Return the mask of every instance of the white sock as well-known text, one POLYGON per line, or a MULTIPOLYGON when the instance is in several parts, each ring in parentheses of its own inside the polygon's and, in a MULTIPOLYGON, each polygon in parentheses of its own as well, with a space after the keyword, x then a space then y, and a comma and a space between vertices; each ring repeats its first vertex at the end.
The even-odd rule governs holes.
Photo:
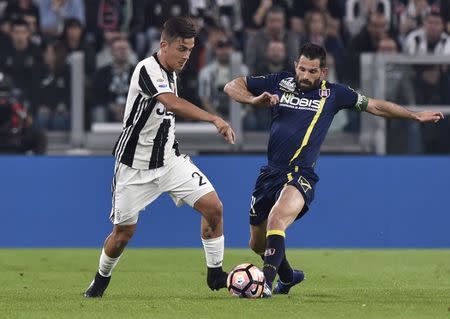
POLYGON ((117 264, 121 256, 114 258, 107 256, 104 249, 102 249, 102 252, 100 257, 99 266, 99 273, 104 277, 110 277, 113 269, 117 264))
POLYGON ((204 248, 207 266, 210 268, 217 268, 222 266, 223 259, 224 253, 224 237, 222 234, 220 237, 209 239, 203 239, 202 237, 202 241, 204 248))

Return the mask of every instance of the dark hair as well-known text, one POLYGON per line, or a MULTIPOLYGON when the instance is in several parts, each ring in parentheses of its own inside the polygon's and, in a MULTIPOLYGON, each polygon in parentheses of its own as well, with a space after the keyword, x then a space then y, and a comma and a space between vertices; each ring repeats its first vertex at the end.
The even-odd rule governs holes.
POLYGON ((186 17, 175 17, 168 20, 164 23, 162 33, 162 37, 169 42, 170 42, 179 37, 183 39, 187 39, 191 38, 196 37, 197 33, 193 22, 190 18, 186 17))
POLYGON ((443 16, 442 16, 439 8, 437 7, 433 7, 427 15, 427 19, 429 17, 433 17, 440 18, 443 23, 444 21, 444 20, 443 16))
POLYGON ((301 46, 299 54, 298 59, 302 56, 304 56, 309 59, 313 60, 315 59, 319 59, 320 61, 320 67, 322 68, 326 66, 326 53, 325 49, 321 46, 311 43, 306 43, 301 46))
POLYGON ((266 16, 272 13, 279 13, 283 14, 284 17, 286 17, 286 13, 284 8, 280 6, 276 5, 274 5, 270 7, 267 12, 266 16))
POLYGON ((29 26, 27 22, 22 18, 16 18, 18 19, 14 19, 11 23, 11 27, 20 26, 26 26, 24 27, 29 28, 29 26))

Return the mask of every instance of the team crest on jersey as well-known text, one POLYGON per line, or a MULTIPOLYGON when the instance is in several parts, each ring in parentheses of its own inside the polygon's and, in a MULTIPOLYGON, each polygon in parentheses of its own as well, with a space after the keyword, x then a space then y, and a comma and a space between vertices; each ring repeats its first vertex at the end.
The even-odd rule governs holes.
POLYGON ((329 97, 330 93, 330 89, 320 89, 319 92, 319 96, 323 98, 325 98, 329 97))
POLYGON ((295 80, 293 77, 289 77, 280 81, 279 84, 281 90, 289 93, 293 93, 296 89, 296 85, 295 80))

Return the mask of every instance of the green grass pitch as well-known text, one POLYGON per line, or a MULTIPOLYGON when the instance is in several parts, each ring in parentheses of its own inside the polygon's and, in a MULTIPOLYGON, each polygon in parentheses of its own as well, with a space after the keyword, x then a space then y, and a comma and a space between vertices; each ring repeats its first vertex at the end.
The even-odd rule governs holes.
MULTIPOLYGON (((287 250, 291 264, 300 266, 306 273, 307 280, 292 290, 290 294, 262 300, 248 300, 231 297, 227 291, 211 292, 206 285, 204 258, 202 249, 128 249, 113 274, 110 285, 103 299, 87 300, 81 294, 90 282, 97 268, 99 249, 0 249, 0 318, 121 318, 270 318, 274 319, 297 318, 434 318, 450 318, 450 250, 287 250)), ((226 249, 224 268, 228 270, 241 262, 252 262, 260 266, 260 260, 248 250, 226 249)))

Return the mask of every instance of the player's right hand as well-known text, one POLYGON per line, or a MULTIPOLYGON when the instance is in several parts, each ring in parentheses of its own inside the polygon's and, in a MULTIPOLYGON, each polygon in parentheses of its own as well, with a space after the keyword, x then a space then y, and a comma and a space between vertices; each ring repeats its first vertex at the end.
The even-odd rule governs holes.
POLYGON ((271 94, 267 92, 263 92, 261 95, 253 97, 251 104, 251 105, 256 106, 272 106, 276 105, 279 101, 279 99, 278 95, 274 94, 271 94))
POLYGON ((235 144, 235 134, 229 123, 228 123, 221 118, 220 117, 216 117, 213 122, 213 123, 216 127, 219 133, 224 136, 228 143, 233 144, 235 144))

